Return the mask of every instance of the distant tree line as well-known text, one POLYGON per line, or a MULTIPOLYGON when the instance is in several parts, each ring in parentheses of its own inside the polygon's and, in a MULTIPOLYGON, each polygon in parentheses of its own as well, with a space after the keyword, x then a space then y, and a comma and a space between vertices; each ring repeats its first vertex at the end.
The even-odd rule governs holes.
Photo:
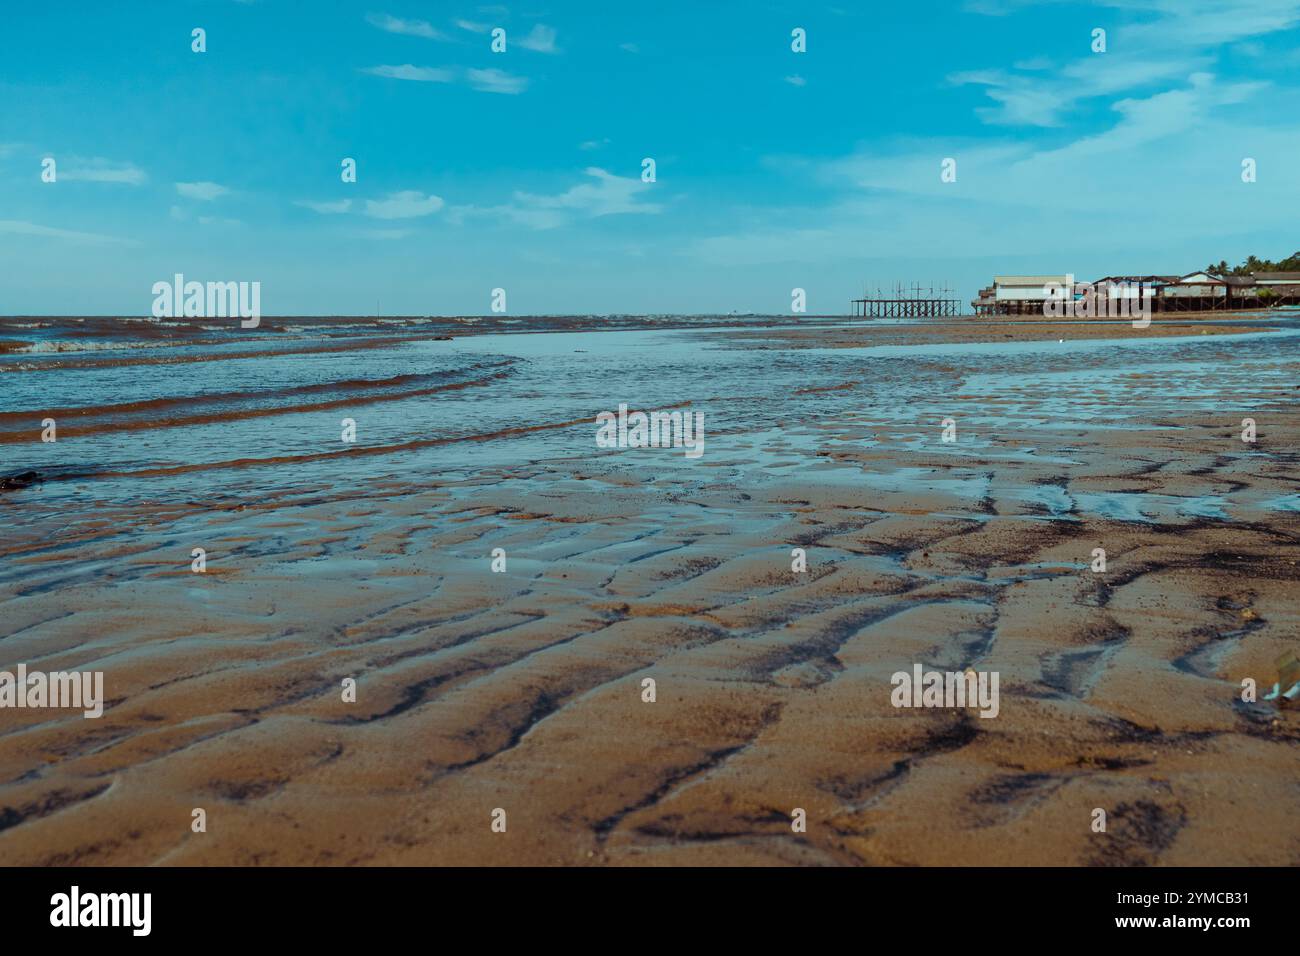
POLYGON ((1205 272, 1219 275, 1242 276, 1253 273, 1276 272, 1300 272, 1300 252, 1296 252, 1290 256, 1275 263, 1269 260, 1262 260, 1253 255, 1249 256, 1242 264, 1235 267, 1229 267, 1226 261, 1222 260, 1217 264, 1212 264, 1206 267, 1205 272))

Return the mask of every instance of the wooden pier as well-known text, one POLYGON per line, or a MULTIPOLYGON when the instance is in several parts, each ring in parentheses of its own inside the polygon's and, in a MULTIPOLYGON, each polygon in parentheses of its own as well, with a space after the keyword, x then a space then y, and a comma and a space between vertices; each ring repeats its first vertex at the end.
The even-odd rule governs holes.
POLYGON ((948 297, 949 289, 941 289, 938 296, 932 286, 927 292, 916 284, 909 289, 897 284, 889 295, 878 288, 875 297, 865 293, 863 298, 852 300, 853 315, 869 318, 900 317, 929 317, 956 316, 961 314, 961 300, 948 297))

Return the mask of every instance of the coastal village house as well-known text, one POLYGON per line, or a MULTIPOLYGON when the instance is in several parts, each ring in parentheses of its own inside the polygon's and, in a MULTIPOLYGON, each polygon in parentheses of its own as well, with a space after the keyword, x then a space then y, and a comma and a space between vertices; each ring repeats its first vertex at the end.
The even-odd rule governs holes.
POLYGON ((1069 274, 1053 275, 1027 275, 1023 276, 1005 275, 995 276, 993 285, 982 290, 978 298, 972 302, 977 314, 1043 314, 1045 301, 1049 298, 1049 288, 1071 286, 1075 278, 1069 274))
MULTIPOLYGON (((1231 310, 1300 305, 1300 272, 1264 272, 1241 276, 1222 276, 1199 270, 1183 276, 1151 275, 1107 276, 1090 282, 1095 294, 1106 295, 1113 286, 1122 289, 1118 294, 1137 299, 1150 289, 1152 310, 1156 312, 1231 310)), ((1082 297, 1082 284, 1075 282, 1072 274, 1058 275, 1000 275, 971 302, 976 315, 1001 315, 1044 314, 1051 287, 1075 287, 1074 299, 1082 297)))

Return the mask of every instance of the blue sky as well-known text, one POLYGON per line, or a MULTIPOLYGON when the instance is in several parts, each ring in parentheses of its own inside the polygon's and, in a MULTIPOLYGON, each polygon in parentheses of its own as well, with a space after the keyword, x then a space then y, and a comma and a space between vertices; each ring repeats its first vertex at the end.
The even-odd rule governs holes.
POLYGON ((511 3, 177 1, 12 5, 0 34, 0 314, 149 314, 152 284, 182 271, 189 279, 261 281, 264 314, 486 314, 493 287, 505 288, 510 313, 789 312, 791 288, 806 288, 809 312, 841 312, 866 283, 949 283, 967 300, 997 272, 1101 274, 1190 271, 1218 258, 1283 257, 1300 246, 1300 0, 1148 0, 1081 3, 980 0, 968 3, 511 3), (339 180, 343 157, 357 160, 357 183, 339 180), (491 52, 491 28, 506 30, 506 53, 491 52), (793 28, 807 30, 807 53, 791 51, 793 28), (940 163, 955 158, 957 182, 940 182, 940 163), (40 181, 44 157, 56 159, 57 182, 40 181), (206 29, 207 52, 191 52, 193 28, 206 29), (657 182, 640 181, 644 157, 655 158, 657 182), (1106 53, 1091 52, 1093 29, 1106 29, 1106 53), (1242 183, 1241 162, 1256 160, 1257 181, 1242 183))

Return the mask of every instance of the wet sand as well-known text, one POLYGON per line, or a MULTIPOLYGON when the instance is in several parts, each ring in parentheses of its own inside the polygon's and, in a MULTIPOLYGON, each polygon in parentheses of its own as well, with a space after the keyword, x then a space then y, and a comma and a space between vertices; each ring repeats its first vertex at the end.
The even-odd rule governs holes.
MULTIPOLYGON (((409 382, 421 402, 525 401, 534 417, 406 435, 401 418, 365 454, 243 442, 196 468, 178 452, 0 494, 0 667, 103 670, 109 702, 98 721, 51 710, 0 710, 0 860, 7 864, 1080 865, 1300 864, 1300 708, 1239 699, 1244 677, 1271 687, 1276 658, 1300 644, 1300 339, 1291 325, 1201 323, 1179 316, 1152 326, 1008 323, 674 332, 708 375, 645 407, 688 401, 708 414, 708 448, 696 462, 671 449, 597 450, 593 412, 637 399, 613 379, 598 386, 589 415, 572 417, 545 373, 441 392, 423 376, 409 382), (1000 713, 891 707, 890 675, 920 662, 928 669, 998 671, 1000 713), (1058 338, 1124 341, 1054 354, 1058 338), (191 547, 208 550, 207 573, 190 573, 191 547), (806 549, 808 572, 791 572, 791 548, 806 549), (1242 418, 1257 420, 1257 442, 1240 440, 1242 418), (207 833, 191 832, 192 809, 206 809, 207 833), (791 832, 793 808, 807 810, 807 832, 791 832), (941 418, 957 422, 957 441, 941 441, 941 418), (1107 810, 1107 833, 1092 832, 1094 808, 1107 810), (507 571, 491 572, 492 549, 505 549, 507 571), (356 679, 356 703, 341 700, 340 682, 356 679), (507 811, 507 832, 491 831, 493 809, 507 811), (1109 557, 1104 574, 1088 567, 1099 546, 1109 557), (657 682, 657 701, 641 701, 645 677, 657 682)), ((354 394, 357 410, 390 406, 378 387, 354 394)), ((521 377, 545 360, 495 355, 521 377)), ((72 431, 56 463, 71 469, 80 438, 72 431)), ((119 442, 153 432, 124 427, 119 442)), ((572 343, 600 354, 599 338, 572 343)))

